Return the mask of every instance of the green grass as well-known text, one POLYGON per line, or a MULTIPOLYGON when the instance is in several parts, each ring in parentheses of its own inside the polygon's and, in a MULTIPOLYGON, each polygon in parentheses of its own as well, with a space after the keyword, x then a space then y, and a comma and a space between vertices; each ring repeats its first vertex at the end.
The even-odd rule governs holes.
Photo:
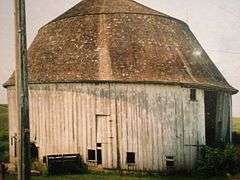
POLYGON ((0 103, 0 131, 2 129, 7 130, 8 128, 8 109, 7 105, 1 105, 0 103))
POLYGON ((6 161, 4 162, 8 161, 8 109, 7 105, 0 105, 0 161, 6 161))
POLYGON ((233 118, 233 132, 235 132, 240 133, 240 117, 236 118, 233 118))

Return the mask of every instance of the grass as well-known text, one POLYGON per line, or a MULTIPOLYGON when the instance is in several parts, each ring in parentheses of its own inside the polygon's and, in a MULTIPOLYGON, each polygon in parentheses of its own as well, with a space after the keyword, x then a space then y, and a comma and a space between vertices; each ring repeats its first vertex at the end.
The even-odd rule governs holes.
POLYGON ((0 161, 4 161, 4 162, 8 161, 8 109, 7 105, 0 105, 0 161))
POLYGON ((8 128, 8 109, 7 105, 1 105, 0 103, 0 130, 4 130, 2 129, 7 130, 8 128))

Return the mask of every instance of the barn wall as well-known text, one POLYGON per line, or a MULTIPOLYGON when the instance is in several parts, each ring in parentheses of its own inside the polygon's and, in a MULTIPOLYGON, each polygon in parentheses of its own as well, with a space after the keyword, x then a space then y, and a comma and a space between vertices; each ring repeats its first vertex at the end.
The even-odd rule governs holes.
POLYGON ((210 146, 215 146, 215 145, 223 142, 227 143, 231 143, 231 139, 232 129, 231 130, 232 123, 232 98, 231 94, 225 92, 209 91, 205 91, 205 111, 206 117, 205 115, 206 133, 206 144, 210 146))
MULTIPOLYGON (((204 98, 203 90, 197 90, 197 101, 190 101, 190 89, 176 86, 170 86, 143 84, 120 84, 108 83, 98 84, 82 83, 80 84, 71 84, 31 85, 29 93, 30 101, 30 115, 31 139, 39 148, 40 159, 45 155, 56 154, 77 153, 81 154, 86 163, 88 159, 88 149, 96 149, 96 143, 102 143, 103 168, 117 168, 135 170, 162 170, 166 169, 165 156, 173 156, 177 169, 191 169, 197 156, 197 146, 205 144, 204 98), (135 152, 136 164, 126 164, 127 152, 135 152)), ((15 103, 14 88, 8 88, 8 93, 10 113, 10 137, 16 133, 15 103)), ((10 146, 10 156, 13 156, 13 146, 10 146)))
POLYGON ((8 101, 9 107, 8 111, 9 123, 9 158, 11 159, 9 159, 11 163, 16 164, 17 162, 17 133, 18 129, 17 116, 17 107, 15 91, 11 88, 12 89, 8 89, 7 93, 8 97, 8 101))
POLYGON ((215 125, 216 132, 215 133, 215 142, 225 142, 230 143, 231 141, 231 130, 232 112, 231 113, 232 105, 232 99, 230 94, 222 92, 220 92, 217 94, 217 98, 216 109, 217 109, 215 125))

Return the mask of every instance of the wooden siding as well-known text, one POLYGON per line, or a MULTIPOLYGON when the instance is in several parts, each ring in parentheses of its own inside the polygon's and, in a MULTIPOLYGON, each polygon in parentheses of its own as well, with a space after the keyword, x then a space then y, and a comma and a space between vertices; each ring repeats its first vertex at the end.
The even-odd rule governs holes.
MULTIPOLYGON (((161 171, 166 169, 166 156, 173 156, 175 161, 175 165, 177 169, 190 169, 192 168, 197 156, 198 145, 205 145, 205 139, 204 90, 197 89, 197 101, 190 101, 190 89, 177 86, 166 86, 154 84, 142 84, 86 83, 78 84, 30 85, 29 96, 30 94, 30 115, 31 139, 39 148, 39 153, 41 160, 44 155, 75 153, 80 153, 84 161, 88 162, 88 149, 96 149, 96 143, 101 140, 102 146, 103 168, 108 168, 112 169, 119 168, 129 170, 142 170, 161 171), (127 164, 127 152, 134 152, 136 164, 127 164), (104 132, 96 132, 100 130, 104 132)), ((10 138, 17 130, 15 113, 15 92, 13 87, 9 87, 8 91, 10 126, 10 138)), ((10 146, 10 156, 13 157, 13 146, 10 146)))
POLYGON ((14 90, 8 90, 7 92, 8 98, 9 110, 8 114, 9 120, 9 142, 10 140, 9 147, 9 159, 11 163, 15 164, 17 163, 16 154, 17 149, 16 145, 17 145, 16 135, 18 130, 17 115, 17 104, 16 95, 14 90))
POLYGON ((215 135, 215 142, 231 142, 231 130, 232 112, 231 113, 232 106, 232 102, 231 95, 230 95, 227 93, 220 92, 217 94, 216 113, 215 130, 216 130, 215 135))

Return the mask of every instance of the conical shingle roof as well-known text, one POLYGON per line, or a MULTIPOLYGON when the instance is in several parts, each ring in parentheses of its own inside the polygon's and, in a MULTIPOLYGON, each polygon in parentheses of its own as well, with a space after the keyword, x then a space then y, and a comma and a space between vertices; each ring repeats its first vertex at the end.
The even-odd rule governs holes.
MULTIPOLYGON (((130 0, 84 0, 74 7, 40 29, 38 34, 28 51, 29 67, 29 83, 62 83, 85 82, 130 82, 170 84, 211 89, 219 89, 233 93, 238 91, 230 86, 208 56, 186 24, 181 21, 163 14, 130 0)), ((14 77, 13 75, 4 86, 14 85, 14 77)))

